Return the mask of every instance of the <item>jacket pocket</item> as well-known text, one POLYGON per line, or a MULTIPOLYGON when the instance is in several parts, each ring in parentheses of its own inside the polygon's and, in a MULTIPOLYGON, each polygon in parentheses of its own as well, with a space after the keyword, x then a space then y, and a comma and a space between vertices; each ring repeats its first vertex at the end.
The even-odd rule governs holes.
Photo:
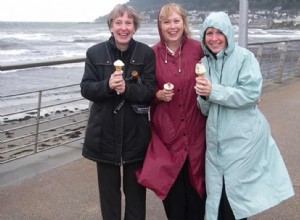
POLYGON ((88 119, 88 124, 86 129, 86 133, 84 142, 84 146, 90 150, 95 152, 100 153, 102 152, 101 143, 102 129, 103 131, 100 114, 102 107, 98 105, 94 104, 92 107, 90 114, 89 121, 88 119))
POLYGON ((131 105, 133 109, 136 114, 148 114, 150 109, 150 107, 146 105, 133 104, 131 105))
POLYGON ((163 107, 163 105, 162 105, 157 108, 156 112, 153 116, 152 120, 153 122, 152 124, 158 135, 160 137, 164 144, 168 145, 173 143, 176 137, 176 131, 173 123, 170 117, 167 113, 167 111, 165 111, 162 109, 157 109, 160 107, 164 108, 163 107))

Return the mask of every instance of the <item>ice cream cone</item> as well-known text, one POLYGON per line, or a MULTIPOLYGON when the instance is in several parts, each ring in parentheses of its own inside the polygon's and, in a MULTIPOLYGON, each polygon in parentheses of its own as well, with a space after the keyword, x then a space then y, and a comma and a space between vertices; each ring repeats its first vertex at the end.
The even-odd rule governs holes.
POLYGON ((114 63, 115 69, 117 71, 122 71, 123 67, 124 67, 124 63, 120 60, 116 60, 114 63))
POLYGON ((195 73, 196 73, 198 77, 204 77, 204 75, 206 71, 204 64, 200 61, 196 64, 195 69, 195 73))
MULTIPOLYGON (((115 70, 117 71, 121 71, 119 72, 123 73, 122 70, 123 66, 124 68, 124 64, 121 60, 117 60, 114 62, 115 70)), ((119 92, 116 93, 119 95, 119 92)))

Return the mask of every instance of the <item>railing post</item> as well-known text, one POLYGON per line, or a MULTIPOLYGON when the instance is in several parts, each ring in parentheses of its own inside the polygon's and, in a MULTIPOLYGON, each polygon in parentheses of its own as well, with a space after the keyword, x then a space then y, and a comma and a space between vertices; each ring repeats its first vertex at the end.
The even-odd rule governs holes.
POLYGON ((239 40, 238 44, 242 47, 244 47, 246 48, 248 44, 248 11, 249 5, 248 0, 240 0, 239 9, 239 40))
POLYGON ((257 51, 256 57, 259 63, 261 63, 263 51, 263 46, 265 45, 261 44, 260 44, 257 51))
POLYGON ((40 119, 41 105, 42 95, 42 91, 39 91, 38 100, 37 113, 36 122, 36 126, 35 141, 34 153, 37 153, 38 146, 39 136, 39 131, 40 119))
POLYGON ((299 56, 296 66, 296 71, 294 75, 296 77, 300 77, 300 56, 299 56))
POLYGON ((282 81, 283 73, 284 64, 286 55, 287 47, 287 42, 284 42, 283 44, 282 51, 281 53, 279 62, 277 68, 278 77, 276 81, 274 82, 279 83, 283 82, 282 81))

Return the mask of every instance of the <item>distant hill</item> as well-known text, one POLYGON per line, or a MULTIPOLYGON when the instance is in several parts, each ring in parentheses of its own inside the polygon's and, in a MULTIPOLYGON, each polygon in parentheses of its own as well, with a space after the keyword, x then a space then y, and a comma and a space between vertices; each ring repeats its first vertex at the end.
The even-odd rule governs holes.
MULTIPOLYGON (((155 17, 157 12, 161 6, 165 4, 170 2, 174 2, 178 3, 184 7, 184 9, 189 10, 214 11, 219 10, 228 11, 229 14, 238 13, 239 9, 239 4, 240 6, 239 0, 179 0, 150 0, 152 1, 146 0, 130 0, 127 4, 132 6, 139 11, 155 11, 155 17)), ((249 0, 249 10, 253 11, 262 10, 268 10, 273 11, 278 10, 279 7, 281 11, 288 11, 289 14, 293 14, 295 15, 299 14, 300 8, 300 0, 249 0)), ((106 20, 104 15, 95 20, 95 22, 102 22, 106 20)))
MULTIPOLYGON (((175 1, 165 0, 129 0, 128 4, 133 6, 139 10, 157 10, 163 5, 169 2, 175 2, 181 4, 186 10, 190 10, 194 9, 199 10, 222 10, 235 11, 239 9, 239 0, 225 0, 227 1, 221 0, 179 0, 175 1)), ((249 0, 249 8, 254 10, 261 9, 267 9, 271 10, 277 7, 282 7, 283 10, 295 10, 299 12, 300 6, 300 0, 249 0)))

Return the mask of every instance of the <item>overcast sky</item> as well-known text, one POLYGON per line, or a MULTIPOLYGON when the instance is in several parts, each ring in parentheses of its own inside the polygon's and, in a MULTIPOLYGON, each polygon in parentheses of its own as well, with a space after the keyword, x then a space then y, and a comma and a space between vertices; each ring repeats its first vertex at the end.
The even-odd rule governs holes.
POLYGON ((68 22, 72 21, 77 22, 89 22, 93 21, 100 16, 102 16, 110 12, 110 11, 116 4, 121 3, 125 3, 129 0, 65 0, 1 0, 0 9, 0 21, 40 21, 42 22, 47 21, 64 22, 64 21, 68 22))

